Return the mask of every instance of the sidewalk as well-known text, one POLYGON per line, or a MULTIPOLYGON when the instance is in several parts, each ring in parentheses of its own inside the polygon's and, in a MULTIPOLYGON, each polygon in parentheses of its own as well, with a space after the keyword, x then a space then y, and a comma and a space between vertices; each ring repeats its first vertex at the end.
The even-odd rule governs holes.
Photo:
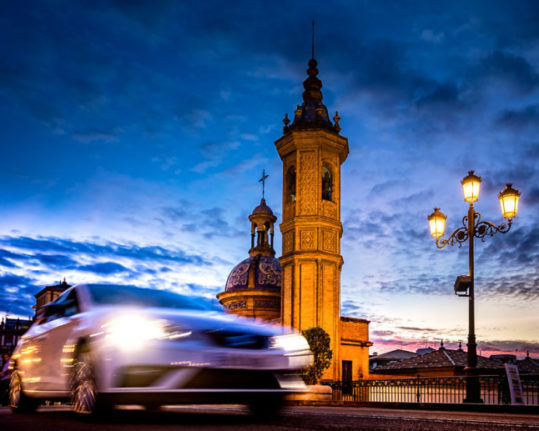
POLYGON ((384 409, 415 410, 455 411, 456 412, 473 412, 492 413, 534 415, 539 415, 539 406, 505 405, 477 404, 437 404, 415 403, 379 403, 340 401, 293 400, 285 403, 290 406, 319 406, 336 407, 355 408, 384 409))

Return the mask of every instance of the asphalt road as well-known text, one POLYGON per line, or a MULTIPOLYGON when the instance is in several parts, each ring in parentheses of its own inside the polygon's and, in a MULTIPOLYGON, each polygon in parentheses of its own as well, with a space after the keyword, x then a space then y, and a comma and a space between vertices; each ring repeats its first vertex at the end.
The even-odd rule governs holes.
POLYGON ((343 407, 287 407, 279 419, 263 422, 250 415, 247 409, 240 406, 186 406, 165 408, 158 412, 147 412, 143 410, 117 410, 109 417, 96 421, 79 420, 70 412, 69 407, 61 406, 41 407, 36 413, 27 415, 13 414, 7 406, 0 408, 0 431, 22 430, 41 431, 74 430, 81 431, 98 429, 103 430, 170 430, 174 429, 189 430, 355 430, 415 430, 431 430, 435 431, 456 430, 496 431, 501 430, 539 430, 539 415, 496 414, 457 412, 422 411, 343 407))

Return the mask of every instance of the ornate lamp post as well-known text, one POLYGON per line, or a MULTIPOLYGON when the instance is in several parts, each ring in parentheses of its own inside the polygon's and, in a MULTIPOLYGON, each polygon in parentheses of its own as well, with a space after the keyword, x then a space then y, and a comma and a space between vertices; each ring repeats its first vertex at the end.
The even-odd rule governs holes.
POLYGON ((520 192, 512 188, 512 184, 506 184, 506 188, 498 194, 503 216, 507 219, 507 224, 503 223, 498 226, 488 221, 482 221, 480 213, 475 210, 473 205, 478 199, 481 182, 481 178, 475 175, 473 171, 469 171, 468 175, 461 182, 464 194, 464 198, 469 204, 468 214, 462 220, 463 226, 457 229, 446 239, 441 239, 444 234, 446 217, 437 207, 428 218, 431 236, 435 238, 437 247, 441 249, 448 245, 452 246, 456 244, 460 247, 467 241, 469 242, 469 276, 459 276, 455 284, 455 295, 469 297, 469 325, 467 357, 467 365, 466 369, 468 377, 466 383, 466 397, 464 402, 473 403, 481 403, 480 388, 477 376, 477 358, 475 332, 474 303, 474 238, 480 238, 483 242, 487 236, 493 236, 496 232, 507 233, 512 225, 512 220, 517 214, 520 192))

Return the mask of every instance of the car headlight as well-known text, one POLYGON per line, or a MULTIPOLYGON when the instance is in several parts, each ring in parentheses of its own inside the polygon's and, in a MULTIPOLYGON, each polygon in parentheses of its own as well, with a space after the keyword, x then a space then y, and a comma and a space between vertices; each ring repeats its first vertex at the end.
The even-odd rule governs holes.
POLYGON ((115 318, 103 325, 106 340, 111 344, 125 350, 132 350, 144 346, 145 343, 151 340, 172 340, 187 337, 191 335, 191 331, 158 319, 153 319, 138 315, 126 315, 115 318))
POLYGON ((301 334, 297 334, 293 333, 293 334, 280 335, 274 336, 270 338, 270 348, 281 349, 287 352, 296 351, 307 351, 311 349, 306 339, 301 334))

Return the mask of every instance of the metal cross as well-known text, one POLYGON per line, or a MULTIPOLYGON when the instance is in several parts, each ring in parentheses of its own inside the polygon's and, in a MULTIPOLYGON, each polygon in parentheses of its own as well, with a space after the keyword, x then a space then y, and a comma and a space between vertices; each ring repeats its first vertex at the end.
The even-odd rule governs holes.
POLYGON ((263 171, 262 176, 259 180, 259 182, 262 182, 263 190, 263 197, 264 199, 265 189, 265 180, 270 176, 266 174, 264 168, 263 171))

